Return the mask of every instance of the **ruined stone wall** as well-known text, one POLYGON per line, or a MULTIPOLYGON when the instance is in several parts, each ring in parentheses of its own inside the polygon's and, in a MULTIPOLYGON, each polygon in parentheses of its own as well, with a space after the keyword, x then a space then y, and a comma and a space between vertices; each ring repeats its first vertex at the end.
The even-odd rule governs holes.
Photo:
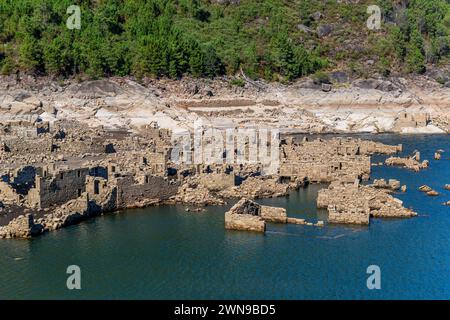
POLYGON ((163 129, 158 127, 157 123, 150 123, 152 124, 142 126, 140 129, 140 134, 146 138, 146 139, 151 140, 155 142, 168 143, 170 143, 172 134, 171 130, 167 129, 163 129))
POLYGON ((360 153, 365 155, 378 154, 394 154, 402 151, 403 147, 401 144, 397 145, 388 145, 381 143, 373 141, 361 141, 360 146, 360 153))
POLYGON ((37 122, 22 120, 16 121, 8 121, 5 123, 0 123, 0 135, 8 135, 14 137, 29 139, 31 138, 35 138, 42 134, 48 133, 50 127, 48 122, 37 122))
POLYGON ((19 195, 9 183, 2 181, 0 181, 0 200, 1 202, 12 203, 18 203, 20 199, 19 195))
MULTIPOLYGON (((332 223, 368 224, 370 216, 381 217, 412 217, 417 215, 413 210, 403 207, 402 201, 393 197, 389 193, 389 189, 383 188, 379 188, 379 184, 362 186, 356 181, 352 184, 348 184, 341 181, 335 181, 326 189, 319 190, 317 201, 317 208, 327 208, 329 215, 328 221, 332 223)), ((398 183, 393 182, 391 188, 398 188, 398 183)))
POLYGON ((100 177, 86 176, 86 191, 88 195, 90 203, 90 211, 95 212, 111 212, 117 210, 118 206, 117 193, 117 186, 114 184, 114 180, 109 182, 107 179, 100 177))
POLYGON ((370 174, 371 169, 370 162, 370 158, 366 156, 348 156, 344 157, 341 157, 337 159, 325 161, 317 160, 313 160, 309 161, 305 160, 301 161, 286 161, 280 165, 280 176, 285 177, 308 178, 309 181, 314 182, 330 182, 342 176, 351 176, 355 178, 361 176, 370 174))
POLYGON ((355 177, 368 178, 371 171, 370 155, 374 153, 394 153, 401 150, 401 146, 391 146, 380 143, 357 139, 345 138, 335 138, 327 140, 319 139, 309 141, 305 138, 301 143, 295 144, 291 138, 288 143, 282 146, 281 155, 281 163, 279 172, 281 177, 302 178, 306 177, 313 182, 330 182, 336 179, 348 176, 351 182, 355 177))
POLYGON ((287 223, 287 214, 286 209, 278 207, 265 206, 263 205, 262 204, 260 214, 261 218, 268 222, 283 223, 287 223))
POLYGON ((162 177, 147 175, 144 179, 144 183, 138 183, 131 174, 116 179, 117 190, 118 192, 117 198, 118 208, 124 208, 138 206, 142 201, 149 200, 165 200, 176 195, 179 185, 177 184, 173 184, 162 177))
POLYGON ((86 191, 86 177, 89 173, 89 168, 78 168, 80 169, 66 170, 62 170, 54 172, 50 172, 44 171, 43 176, 39 175, 36 178, 35 187, 29 191, 27 198, 28 203, 32 206, 35 206, 41 209, 64 203, 79 196, 86 191))
POLYGON ((79 155, 87 153, 108 153, 108 143, 106 143, 104 139, 91 139, 87 138, 86 140, 64 140, 55 142, 55 151, 65 154, 72 155, 79 155))
POLYGON ((291 177, 302 178, 306 177, 312 182, 318 182, 327 181, 331 178, 330 171, 330 166, 326 164, 313 163, 309 162, 299 162, 289 161, 280 165, 280 176, 285 177, 291 177))
POLYGON ((199 179, 200 183, 210 190, 213 191, 218 191, 223 190, 227 188, 232 187, 236 185, 235 181, 236 179, 234 174, 230 173, 231 174, 219 173, 211 173, 207 174, 204 174, 200 175, 199 179))

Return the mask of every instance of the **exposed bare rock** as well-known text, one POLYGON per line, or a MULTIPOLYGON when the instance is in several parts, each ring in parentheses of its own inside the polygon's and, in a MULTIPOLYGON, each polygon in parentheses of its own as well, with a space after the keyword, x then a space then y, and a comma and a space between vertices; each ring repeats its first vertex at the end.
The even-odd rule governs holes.
POLYGON ((316 31, 318 36, 321 38, 330 35, 333 30, 333 26, 331 25, 330 25, 323 24, 318 26, 316 31))

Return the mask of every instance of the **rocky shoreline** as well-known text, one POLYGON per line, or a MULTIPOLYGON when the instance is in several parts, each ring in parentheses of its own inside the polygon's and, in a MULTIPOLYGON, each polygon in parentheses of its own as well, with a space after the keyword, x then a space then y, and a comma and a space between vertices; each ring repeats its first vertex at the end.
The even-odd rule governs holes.
POLYGON ((19 82, 15 77, 1 76, 0 81, 0 121, 40 119, 51 122, 62 119, 78 121, 90 127, 102 126, 106 128, 120 130, 136 130, 140 126, 156 121, 160 127, 176 131, 193 130, 194 122, 201 120, 214 126, 232 126, 236 127, 261 126, 280 129, 285 132, 320 133, 377 133, 432 134, 449 132, 450 118, 449 108, 450 98, 450 89, 436 82, 433 78, 426 76, 361 79, 348 79, 343 84, 338 78, 328 86, 330 90, 325 90, 311 78, 305 78, 288 85, 258 81, 244 82, 244 87, 231 85, 232 78, 202 79, 184 78, 180 80, 154 79, 110 78, 101 80, 78 82, 74 80, 54 81, 50 79, 22 76, 19 82))

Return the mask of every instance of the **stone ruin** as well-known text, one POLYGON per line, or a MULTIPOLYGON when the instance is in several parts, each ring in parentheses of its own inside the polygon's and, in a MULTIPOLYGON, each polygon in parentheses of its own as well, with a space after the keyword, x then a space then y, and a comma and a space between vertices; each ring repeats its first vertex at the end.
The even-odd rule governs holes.
POLYGON ((285 224, 289 223, 294 224, 322 227, 324 225, 323 221, 319 221, 315 224, 307 222, 303 219, 293 218, 287 216, 286 209, 278 207, 267 206, 261 205, 247 198, 241 198, 231 209, 225 213, 225 228, 229 230, 252 231, 265 233, 266 227, 266 222, 285 224))
POLYGON ((9 137, 13 137, 25 139, 30 138, 36 138, 50 131, 50 126, 49 122, 36 121, 26 120, 9 120, 0 124, 0 138, 9 137))
POLYGON ((170 132, 163 130, 160 135, 154 133, 158 128, 153 127, 152 140, 148 140, 144 137, 121 132, 108 132, 100 128, 92 129, 62 121, 52 125, 50 132, 46 130, 36 136, 33 143, 14 135, 6 134, 8 145, 2 149, 2 168, 0 168, 0 201, 3 205, 0 232, 0 237, 32 236, 38 232, 27 232, 23 213, 32 212, 27 219, 40 227, 41 232, 50 231, 79 221, 94 215, 128 208, 141 207, 169 200, 177 194, 179 182, 169 175, 169 162, 170 146, 166 143, 170 132), (20 149, 17 144, 23 145, 20 149))
POLYGON ((394 131, 399 132, 401 132, 403 128, 415 128, 426 127, 431 122, 431 118, 430 114, 426 113, 418 113, 402 112, 400 113, 399 113, 395 121, 394 127, 394 131))
POLYGON ((266 226, 266 222, 285 223, 287 222, 287 217, 286 210, 283 208, 272 207, 266 206, 262 206, 249 199, 243 198, 235 204, 229 211, 225 213, 225 228, 231 230, 241 230, 248 231, 265 232, 266 226))
POLYGON ((346 177, 349 182, 359 179, 368 179, 371 169, 370 155, 375 153, 384 154, 390 154, 400 152, 403 146, 391 146, 376 142, 357 139, 343 138, 335 138, 327 140, 319 139, 310 141, 305 137, 302 142, 297 143, 290 139, 282 146, 281 155, 280 177, 291 181, 297 179, 306 179, 311 182, 330 182, 336 179, 346 177))
MULTIPOLYGON (((291 223, 309 225, 315 224, 287 216, 284 209, 253 205, 252 199, 287 196, 290 190, 301 187, 310 182, 330 182, 338 180, 348 183, 358 179, 368 178, 371 169, 370 155, 374 153, 392 154, 402 150, 401 146, 390 146, 375 142, 345 138, 305 140, 298 143, 289 138, 279 146, 280 164, 279 171, 268 175, 262 163, 246 164, 196 164, 174 163, 170 157, 172 149, 170 130, 159 128, 155 123, 139 128, 136 133, 124 131, 81 126, 75 122, 59 121, 48 125, 34 122, 23 124, 26 139, 16 135, 20 130, 16 124, 9 124, 0 135, 0 158, 2 165, 0 169, 0 237, 29 237, 66 226, 99 214, 130 208, 143 207, 160 203, 182 203, 189 206, 224 205, 228 199, 246 197, 244 207, 259 208, 256 214, 230 214, 226 223, 230 227, 261 231, 266 222, 291 223), (36 133, 34 139, 27 138, 36 133)), ((379 183, 371 187, 358 186, 354 192, 346 192, 353 207, 351 216, 358 217, 350 221, 365 223, 370 215, 377 216, 401 215, 401 206, 388 194, 389 188, 399 187, 395 182, 379 183), (376 200, 354 199, 359 195, 372 195, 376 196, 376 200)), ((340 204, 338 195, 330 196, 331 221, 338 221, 344 210, 344 203, 340 204)), ((314 225, 323 226, 323 221, 314 225)))
POLYGON ((385 164, 389 166, 395 166, 404 167, 408 169, 413 170, 417 172, 421 170, 429 167, 429 161, 427 160, 420 162, 420 152, 415 152, 412 156, 403 158, 399 157, 392 157, 388 158, 385 160, 385 164))
POLYGON ((359 224, 368 225, 371 217, 394 218, 414 217, 418 214, 413 211, 404 207, 402 201, 393 197, 390 193, 398 188, 399 182, 393 180, 387 185, 380 187, 381 183, 379 181, 374 185, 361 185, 357 179, 352 185, 342 181, 333 181, 328 188, 319 190, 317 201, 317 207, 327 209, 329 214, 328 221, 330 223, 359 224))

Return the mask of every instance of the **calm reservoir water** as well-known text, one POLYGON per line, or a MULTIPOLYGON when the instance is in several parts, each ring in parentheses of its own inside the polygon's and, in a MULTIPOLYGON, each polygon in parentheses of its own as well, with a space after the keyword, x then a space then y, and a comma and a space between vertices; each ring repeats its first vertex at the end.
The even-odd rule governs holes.
MULTIPOLYGON (((412 207, 419 213, 419 217, 410 219, 372 219, 369 227, 329 226, 318 228, 305 226, 269 224, 266 235, 224 230, 224 213, 229 207, 209 207, 205 213, 186 213, 183 206, 157 207, 108 215, 30 240, 0 240, 0 299, 113 299, 117 298, 130 299, 450 299, 450 208, 440 204, 450 199, 450 192, 442 189, 446 183, 450 184, 450 136, 418 136, 370 135, 365 137, 393 144, 404 143, 405 155, 416 149, 421 151, 423 159, 430 159, 431 167, 418 173, 404 169, 388 167, 373 167, 372 178, 396 178, 409 187, 407 193, 398 195, 407 207, 412 207), (78 265, 81 269, 81 290, 67 290, 66 283, 68 265, 78 265), (368 265, 378 265, 381 269, 381 290, 368 290, 366 284, 368 265), (429 197, 416 190, 423 183, 442 193, 439 197, 429 197), (440 161, 433 160, 433 154, 438 149, 447 150, 440 161)), ((286 207, 289 216, 305 218, 310 221, 326 220, 326 212, 315 209, 316 192, 323 186, 312 185, 286 198, 261 200, 260 203, 286 207)), ((374 156, 374 162, 381 161, 385 156, 374 156)))

